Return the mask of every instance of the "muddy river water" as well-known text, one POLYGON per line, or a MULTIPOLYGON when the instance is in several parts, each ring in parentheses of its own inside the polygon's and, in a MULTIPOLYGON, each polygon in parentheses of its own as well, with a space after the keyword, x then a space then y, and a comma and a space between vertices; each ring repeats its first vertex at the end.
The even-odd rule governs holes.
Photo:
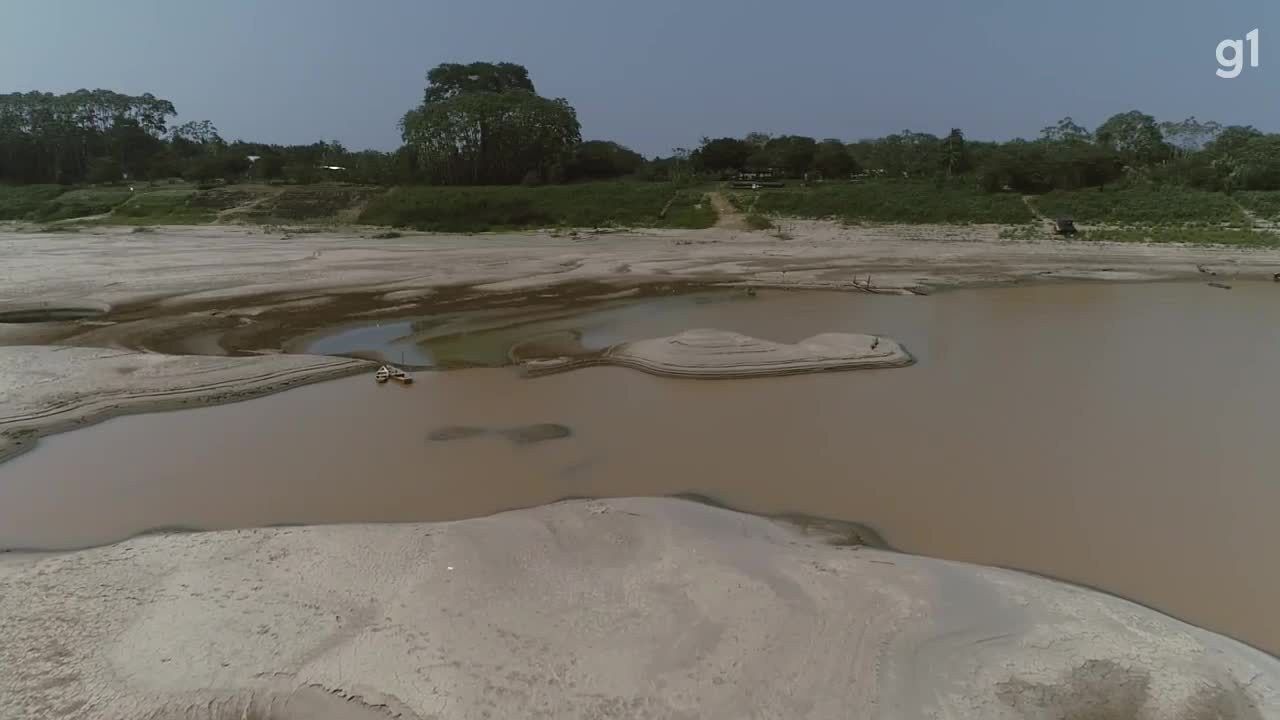
MULTIPOLYGON (((801 513, 866 522, 899 550, 1020 568, 1099 587, 1267 649, 1280 652, 1280 564, 1280 286, 1239 283, 1231 291, 1188 284, 1079 284, 959 291, 928 297, 776 292, 750 299, 717 295, 608 316, 609 338, 663 334, 691 327, 717 327, 788 342, 825 331, 872 332, 896 337, 919 359, 914 367, 736 381, 672 380, 600 366, 529 380, 508 367, 420 373, 412 387, 377 386, 364 375, 232 405, 126 417, 43 440, 38 449, 0 466, 0 547, 73 547, 106 542, 158 527, 222 528, 291 523, 454 519, 577 496, 701 493, 740 509, 766 513, 801 513), (504 430, 549 422, 569 429, 537 441, 504 430)), ((599 314, 581 318, 584 335, 601 332, 599 314)), ((495 338, 485 335, 474 342, 492 356, 495 338)))

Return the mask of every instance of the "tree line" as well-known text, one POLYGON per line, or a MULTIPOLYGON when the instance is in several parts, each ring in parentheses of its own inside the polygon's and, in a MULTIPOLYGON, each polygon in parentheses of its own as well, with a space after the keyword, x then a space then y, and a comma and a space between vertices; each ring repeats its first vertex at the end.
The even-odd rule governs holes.
POLYGON ((1092 132, 1069 117, 1043 129, 1038 138, 995 142, 969 141, 959 128, 943 136, 908 131, 850 143, 790 135, 774 137, 755 132, 743 138, 707 138, 687 156, 695 171, 726 177, 742 172, 769 172, 791 178, 840 179, 865 175, 971 182, 988 191, 1010 190, 1033 194, 1058 189, 1083 189, 1124 181, 1145 181, 1215 191, 1254 190, 1280 190, 1280 134, 1267 134, 1249 126, 1225 126, 1192 118, 1177 122, 1161 122, 1137 110, 1113 115, 1092 132))
POLYGON ((970 184, 987 190, 1029 193, 1096 187, 1127 181, 1162 183, 1215 191, 1280 190, 1280 136, 1245 126, 1226 126, 1193 118, 1165 123, 1137 110, 1116 114, 1091 131, 1068 117, 1042 130, 1037 138, 995 142, 972 141, 958 128, 942 136, 909 131, 857 142, 752 132, 744 137, 703 138, 698 147, 648 159, 615 141, 583 141, 576 112, 566 99, 539 96, 526 68, 513 63, 441 64, 428 72, 422 102, 400 119, 403 146, 394 152, 350 151, 336 141, 287 146, 223 139, 210 121, 193 121, 170 127, 177 113, 173 103, 149 94, 130 96, 106 90, 82 90, 61 95, 33 92, 0 95, 0 182, 67 184, 181 178, 198 182, 273 181, 303 183, 332 179, 369 184, 524 185, 625 177, 666 181, 766 173, 787 178, 830 181, 864 177, 901 177, 970 184))

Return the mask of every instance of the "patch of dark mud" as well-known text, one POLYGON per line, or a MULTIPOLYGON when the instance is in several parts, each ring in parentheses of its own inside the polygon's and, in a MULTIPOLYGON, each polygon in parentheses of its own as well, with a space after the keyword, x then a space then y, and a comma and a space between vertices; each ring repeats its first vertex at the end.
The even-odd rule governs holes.
POLYGON ((1089 660, 1074 668, 1058 683, 1040 683, 1014 678, 996 685, 997 696, 1021 717, 1038 720, 1130 720, 1141 717, 1166 717, 1172 720, 1261 720, 1261 714, 1256 704, 1237 683, 1230 688, 1205 682, 1202 689, 1172 714, 1155 715, 1147 706, 1151 699, 1151 679, 1149 673, 1108 660, 1089 660))
POLYGON ((487 435, 498 435, 518 445, 528 445, 572 436, 572 429, 563 425, 551 423, 541 423, 514 427, 493 429, 464 426, 447 426, 436 429, 428 434, 428 440, 436 442, 441 442, 467 439, 487 435))
POLYGON ((802 531, 807 536, 814 537, 834 546, 841 547, 867 547, 885 550, 892 549, 880 533, 868 525, 850 521, 845 521, 800 514, 779 514, 770 518, 788 523, 802 531))
POLYGON ((569 437, 572 433, 570 428, 563 425, 551 423, 543 423, 516 427, 498 431, 498 432, 516 445, 526 445, 569 437))
POLYGON ((463 426, 447 426, 436 429, 428 434, 428 440, 439 442, 465 439, 482 435, 487 434, 489 430, 482 428, 463 426))
POLYGON ((110 312, 110 306, 103 304, 64 305, 42 304, 30 304, 20 306, 0 307, 0 324, 19 324, 61 322, 99 318, 110 312))
POLYGON ((582 345, 582 333, 578 330, 565 330, 545 334, 514 343, 509 352, 509 357, 514 365, 529 361, 566 357, 579 357, 590 352, 582 345))
POLYGON ((754 513, 730 505, 710 496, 696 493, 677 493, 672 497, 730 511, 758 515, 786 524, 799 530, 807 537, 814 538, 838 547, 866 547, 890 551, 895 550, 878 531, 867 524, 795 513, 769 514, 754 513))

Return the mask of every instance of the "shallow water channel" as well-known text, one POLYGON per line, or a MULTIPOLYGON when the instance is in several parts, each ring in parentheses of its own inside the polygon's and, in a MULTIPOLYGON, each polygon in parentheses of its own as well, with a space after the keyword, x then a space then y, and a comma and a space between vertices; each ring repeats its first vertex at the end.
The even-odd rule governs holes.
POLYGON ((1020 568, 1099 587, 1275 652, 1280 651, 1280 574, 1274 556, 1280 545, 1280 286, 1238 282, 1230 292, 1193 283, 1137 285, 1077 284, 957 291, 926 297, 787 292, 648 300, 522 323, 467 326, 465 335, 434 332, 407 342, 406 335, 441 326, 439 318, 352 339, 374 325, 327 334, 331 352, 403 350, 425 365, 444 355, 481 366, 502 358, 511 342, 539 332, 577 329, 588 344, 713 326, 786 342, 828 331, 868 332, 896 337, 919 360, 913 367, 747 380, 669 380, 626 369, 597 367, 532 380, 506 367, 419 373, 413 387, 379 386, 364 375, 231 405, 120 418, 43 440, 39 448, 0 466, 0 547, 72 547, 108 542, 156 527, 223 528, 287 523, 441 520, 473 516, 576 496, 703 494, 740 509, 765 513, 802 513, 866 522, 902 551, 1020 568), (560 424, 564 431, 525 431, 538 424, 560 424))

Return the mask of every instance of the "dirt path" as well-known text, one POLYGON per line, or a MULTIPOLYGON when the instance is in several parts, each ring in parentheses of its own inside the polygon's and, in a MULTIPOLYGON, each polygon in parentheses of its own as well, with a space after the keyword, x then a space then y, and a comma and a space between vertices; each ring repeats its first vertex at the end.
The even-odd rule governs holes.
POLYGON ((273 191, 250 199, 229 208, 218 210, 215 214, 217 222, 234 222, 238 216, 244 215, 256 209, 266 202, 275 198, 283 193, 283 189, 274 189, 273 191))
POLYGON ((746 231, 750 229, 745 221, 745 217, 719 190, 707 194, 718 217, 715 228, 739 231, 746 231))
POLYGON ((1032 196, 1028 195, 1022 195, 1021 200, 1030 212, 1038 219, 1043 222, 1051 222, 1050 218, 1046 217, 1034 204, 1032 196))

